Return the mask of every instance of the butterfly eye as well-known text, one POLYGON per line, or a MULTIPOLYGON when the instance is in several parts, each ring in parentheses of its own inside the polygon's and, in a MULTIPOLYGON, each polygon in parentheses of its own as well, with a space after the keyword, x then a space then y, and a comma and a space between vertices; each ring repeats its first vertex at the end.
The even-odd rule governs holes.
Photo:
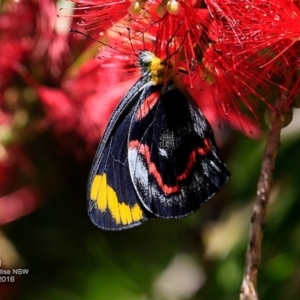
POLYGON ((153 60, 154 56, 153 53, 152 53, 148 51, 141 51, 139 54, 138 60, 140 67, 147 67, 151 66, 152 62, 153 64, 153 60))

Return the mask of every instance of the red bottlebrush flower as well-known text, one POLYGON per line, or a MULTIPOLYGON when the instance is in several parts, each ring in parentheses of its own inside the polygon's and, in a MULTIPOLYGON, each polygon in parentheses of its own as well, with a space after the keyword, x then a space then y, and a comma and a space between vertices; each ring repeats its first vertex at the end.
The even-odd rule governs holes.
POLYGON ((225 113, 237 111, 243 112, 245 108, 258 118, 255 112, 259 111, 259 101, 271 107, 272 103, 267 101, 272 101, 272 92, 270 89, 272 82, 270 78, 269 69, 260 69, 260 67, 256 65, 256 59, 249 55, 244 57, 243 49, 239 46, 233 47, 235 46, 224 43, 217 43, 206 49, 203 60, 203 66, 207 69, 213 85, 217 94, 221 98, 225 113), (259 83, 260 85, 260 90, 259 92, 255 89, 259 83))
POLYGON ((221 95, 217 94, 216 86, 213 84, 206 83, 198 76, 193 82, 194 88, 188 88, 189 92, 193 97, 201 110, 213 128, 218 145, 222 144, 224 137, 222 133, 218 134, 220 131, 220 125, 228 125, 234 129, 242 132, 246 135, 251 138, 259 138, 261 135, 261 129, 258 125, 258 123, 252 120, 251 117, 241 113, 236 106, 230 111, 224 112, 224 108, 223 106, 224 100, 221 95), (201 86, 201 89, 195 88, 201 86))
MULTIPOLYGON (((84 19, 82 23, 85 29, 95 31, 102 34, 104 30, 109 29, 104 36, 107 43, 119 50, 125 53, 129 53, 133 50, 149 50, 155 53, 159 58, 171 57, 177 70, 182 64, 190 74, 188 85, 192 87, 204 84, 199 81, 200 67, 197 62, 198 58, 195 53, 196 46, 204 56, 204 66, 209 68, 215 79, 213 86, 214 94, 211 98, 214 103, 218 103, 218 109, 213 111, 219 116, 223 115, 225 120, 238 128, 255 136, 259 135, 259 129, 245 117, 227 118, 228 114, 240 117, 240 111, 249 110, 256 116, 257 105, 255 101, 248 100, 248 96, 252 93, 263 102, 264 98, 255 92, 253 79, 257 80, 257 76, 248 73, 248 69, 244 65, 234 62, 233 51, 228 52, 222 51, 227 54, 225 59, 220 56, 220 51, 211 56, 210 49, 204 50, 207 46, 207 28, 209 28, 208 11, 198 8, 195 1, 180 1, 173 0, 165 2, 153 1, 137 2, 133 2, 129 10, 130 18, 126 18, 128 2, 109 3, 105 1, 73 1, 80 5, 76 15, 84 19), (234 69, 238 70, 239 74, 233 79, 226 76, 234 69), (236 96, 242 99, 241 104, 237 101, 236 96)), ((203 96, 196 93, 196 100, 203 96)), ((211 31, 211 37, 217 35, 211 31)), ((238 59, 244 59, 241 54, 238 59)), ((115 59, 111 55, 112 62, 115 59)))
MULTIPOLYGON (((197 58, 194 50, 196 46, 200 46, 203 53, 205 45, 204 41, 207 39, 206 29, 208 22, 208 15, 207 10, 202 10, 196 7, 195 3, 191 1, 170 1, 165 4, 155 1, 147 1, 141 10, 145 13, 133 15, 127 20, 123 19, 109 30, 105 35, 105 40, 109 46, 117 47, 115 53, 120 50, 124 53, 129 53, 133 50, 150 50, 156 54, 159 58, 171 57, 174 63, 176 70, 183 65, 190 75, 189 81, 185 80, 188 86, 201 86, 204 84, 199 81, 199 66, 197 62, 197 58)), ((214 111, 219 115, 220 113, 224 116, 229 113, 240 115, 240 107, 234 99, 232 108, 232 102, 227 103, 228 96, 225 92, 226 97, 224 101, 221 97, 214 97, 214 102, 223 103, 223 111, 219 109, 214 111)), ((89 10, 85 11, 85 22, 86 29, 101 30, 97 25, 98 20, 94 19, 90 27, 89 10)), ((234 126, 246 131, 246 123, 243 119, 238 122, 234 120, 234 126)), ((252 124, 247 127, 252 134, 257 136, 259 130, 252 124)), ((99 8, 97 13, 101 14, 105 11, 99 8)), ((90 5, 91 1, 82 1, 81 4, 85 3, 90 5)), ((199 100, 202 96, 197 93, 199 100)), ((115 61, 112 55, 110 60, 115 61)), ((224 120, 228 121, 229 118, 225 117, 224 120)), ((101 52, 100 57, 105 56, 101 52)), ((252 105, 248 109, 253 110, 252 105)), ((96 16, 92 12, 91 16, 96 16)), ((228 83, 232 83, 228 79, 228 83)), ((248 89, 253 87, 249 86, 248 89)))
POLYGON ((219 1, 206 0, 207 4, 210 11, 215 20, 214 25, 216 26, 210 28, 212 35, 216 37, 216 43, 215 48, 227 47, 234 58, 232 65, 235 68, 229 68, 226 72, 226 76, 228 80, 235 77, 240 78, 244 78, 245 70, 249 73, 248 78, 252 77, 252 86, 250 92, 259 98, 264 101, 270 106, 273 104, 269 102, 272 97, 268 97, 269 90, 275 90, 286 95, 283 97, 287 99, 287 105, 291 103, 297 94, 297 89, 295 86, 299 88, 299 81, 297 77, 299 66, 299 51, 296 49, 299 48, 300 24, 300 11, 293 1, 287 0, 263 1, 256 0, 249 2, 239 0, 219 1))
POLYGON ((183 1, 172 0, 164 2, 154 1, 145 3, 145 9, 149 15, 149 17, 142 20, 144 21, 139 20, 132 25, 136 32, 148 33, 152 36, 155 43, 153 52, 159 57, 163 57, 172 55, 180 49, 180 53, 183 54, 188 61, 196 60, 194 49, 197 45, 201 45, 201 39, 204 32, 208 15, 207 10, 196 8, 193 1, 183 1))
POLYGON ((96 0, 98 1, 75 1, 79 6, 75 16, 83 18, 82 24, 84 29, 93 31, 103 35, 107 29, 117 33, 115 39, 116 43, 112 42, 108 32, 105 33, 106 42, 110 45, 114 45, 123 47, 124 42, 127 38, 127 51, 136 50, 149 50, 159 57, 167 57, 175 53, 174 57, 176 62, 179 56, 184 56, 180 60, 185 60, 189 62, 197 60, 194 51, 195 45, 201 45, 201 38, 205 29, 205 23, 208 15, 207 10, 197 8, 195 1, 190 0, 186 1, 177 0, 173 0, 162 2, 158 1, 129 1, 111 2, 96 0))
POLYGON ((119 0, 115 1, 99 0, 70 0, 78 5, 75 9, 75 17, 79 17, 78 25, 89 31, 97 31, 98 34, 105 32, 107 29, 111 28, 112 25, 128 15, 128 11, 131 6, 131 2, 119 0))
MULTIPOLYGON (((160 56, 162 49, 166 50, 166 44, 168 49, 171 54, 174 47, 180 47, 174 43, 174 33, 179 27, 179 22, 186 23, 180 30, 186 32, 189 27, 195 36, 195 40, 198 40, 199 33, 196 31, 202 31, 202 28, 195 26, 191 22, 187 22, 189 14, 184 15, 189 6, 184 3, 184 7, 182 10, 178 5, 176 10, 173 5, 166 4, 164 14, 166 18, 160 18, 159 5, 161 4, 157 1, 152 2, 142 1, 120 1, 116 2, 98 1, 75 1, 79 6, 75 12, 77 17, 81 17, 84 29, 93 31, 101 35, 108 29, 126 38, 130 41, 129 46, 131 48, 134 38, 140 41, 142 46, 133 50, 145 50, 145 42, 147 43, 146 35, 150 35, 156 42, 156 45, 160 45, 160 50, 157 46, 155 52, 153 49, 153 43, 151 49, 155 54, 160 56), (166 19, 169 26, 163 26, 156 27, 160 20, 166 19), (168 19, 167 6, 174 16, 178 14, 178 18, 168 19), (163 35, 159 38, 157 34, 159 31, 163 35), (172 44, 169 40, 173 38, 172 44), (84 13, 80 13, 83 9, 84 13)), ((198 12, 194 14, 194 21, 199 18, 198 12)), ((187 43, 192 43, 191 39, 186 39, 187 43)), ((110 37, 106 32, 104 38, 110 37)), ((112 41, 108 41, 108 44, 112 45, 112 41)), ((172 2, 179 4, 176 0, 172 2)), ((185 35, 180 34, 181 38, 185 35)), ((119 45, 123 43, 119 41, 119 45)), ((181 43, 182 39, 178 42, 181 43)))
POLYGON ((219 41, 238 43, 243 45, 248 44, 266 45, 268 43, 275 41, 282 40, 286 38, 293 40, 298 40, 300 32, 299 26, 299 9, 292 0, 276 0, 272 1, 268 0, 254 0, 250 2, 246 2, 242 0, 229 0, 225 1, 217 0, 206 0, 208 8, 216 22, 215 34, 219 37, 219 41))

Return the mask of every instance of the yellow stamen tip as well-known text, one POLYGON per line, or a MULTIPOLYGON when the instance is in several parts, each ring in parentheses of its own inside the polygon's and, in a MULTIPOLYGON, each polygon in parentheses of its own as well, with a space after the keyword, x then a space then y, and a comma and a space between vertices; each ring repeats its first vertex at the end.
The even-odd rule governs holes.
POLYGON ((167 11, 171 14, 177 15, 179 13, 180 9, 180 3, 178 1, 174 0, 169 0, 166 5, 167 11))
POLYGON ((167 12, 166 6, 162 4, 159 4, 156 10, 157 13, 160 18, 164 17, 164 16, 167 12))
POLYGON ((137 14, 139 13, 141 9, 141 5, 140 4, 138 1, 135 1, 131 3, 127 11, 131 14, 137 14))

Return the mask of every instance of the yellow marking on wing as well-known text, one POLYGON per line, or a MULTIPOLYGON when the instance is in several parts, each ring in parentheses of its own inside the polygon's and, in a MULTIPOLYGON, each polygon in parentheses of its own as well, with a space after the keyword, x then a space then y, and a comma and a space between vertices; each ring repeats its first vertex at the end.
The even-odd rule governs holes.
MULTIPOLYGON (((111 213, 117 224, 120 224, 121 222, 121 213, 119 209, 120 204, 119 204, 117 196, 114 190, 109 186, 107 186, 108 193, 108 207, 111 213)), ((105 176, 107 175, 102 175, 105 176)))
POLYGON ((143 217, 143 212, 138 204, 136 204, 131 208, 131 212, 133 221, 138 221, 142 219, 143 217))
POLYGON ((143 212, 138 204, 136 204, 132 207, 124 203, 119 203, 117 195, 113 188, 107 184, 107 177, 105 173, 101 175, 96 175, 93 180, 91 186, 90 196, 91 200, 95 201, 97 202, 97 206, 101 212, 109 210, 117 225, 118 224, 126 225, 138 221, 140 221, 143 217, 143 212))
POLYGON ((120 211, 121 221, 122 224, 131 224, 133 222, 131 214, 131 208, 127 205, 124 203, 122 203, 119 207, 120 211))
POLYGON ((91 186, 90 194, 90 198, 95 201, 97 198, 100 187, 101 181, 101 177, 97 175, 96 175, 93 180, 91 186))
POLYGON ((107 205, 108 205, 107 199, 109 199, 108 192, 109 194, 109 192, 107 188, 107 179, 106 175, 104 176, 95 175, 97 176, 95 177, 99 176, 101 184, 100 183, 99 190, 97 200, 98 207, 101 211, 105 211, 107 209, 107 205))

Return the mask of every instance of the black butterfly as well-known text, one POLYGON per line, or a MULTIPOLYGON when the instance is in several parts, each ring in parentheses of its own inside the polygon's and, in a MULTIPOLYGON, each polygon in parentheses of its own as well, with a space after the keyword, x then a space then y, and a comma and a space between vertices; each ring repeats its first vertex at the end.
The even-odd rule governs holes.
POLYGON ((152 216, 167 218, 178 218, 186 216, 194 212, 215 194, 230 175, 225 165, 220 159, 212 130, 208 122, 191 97, 176 81, 173 68, 150 52, 142 51, 139 55, 139 63, 142 75, 121 101, 113 113, 100 143, 94 160, 89 178, 87 194, 88 202, 88 213, 92 221, 97 227, 107 230, 120 230, 137 226, 152 216), (169 82, 164 83, 167 77, 169 82))

